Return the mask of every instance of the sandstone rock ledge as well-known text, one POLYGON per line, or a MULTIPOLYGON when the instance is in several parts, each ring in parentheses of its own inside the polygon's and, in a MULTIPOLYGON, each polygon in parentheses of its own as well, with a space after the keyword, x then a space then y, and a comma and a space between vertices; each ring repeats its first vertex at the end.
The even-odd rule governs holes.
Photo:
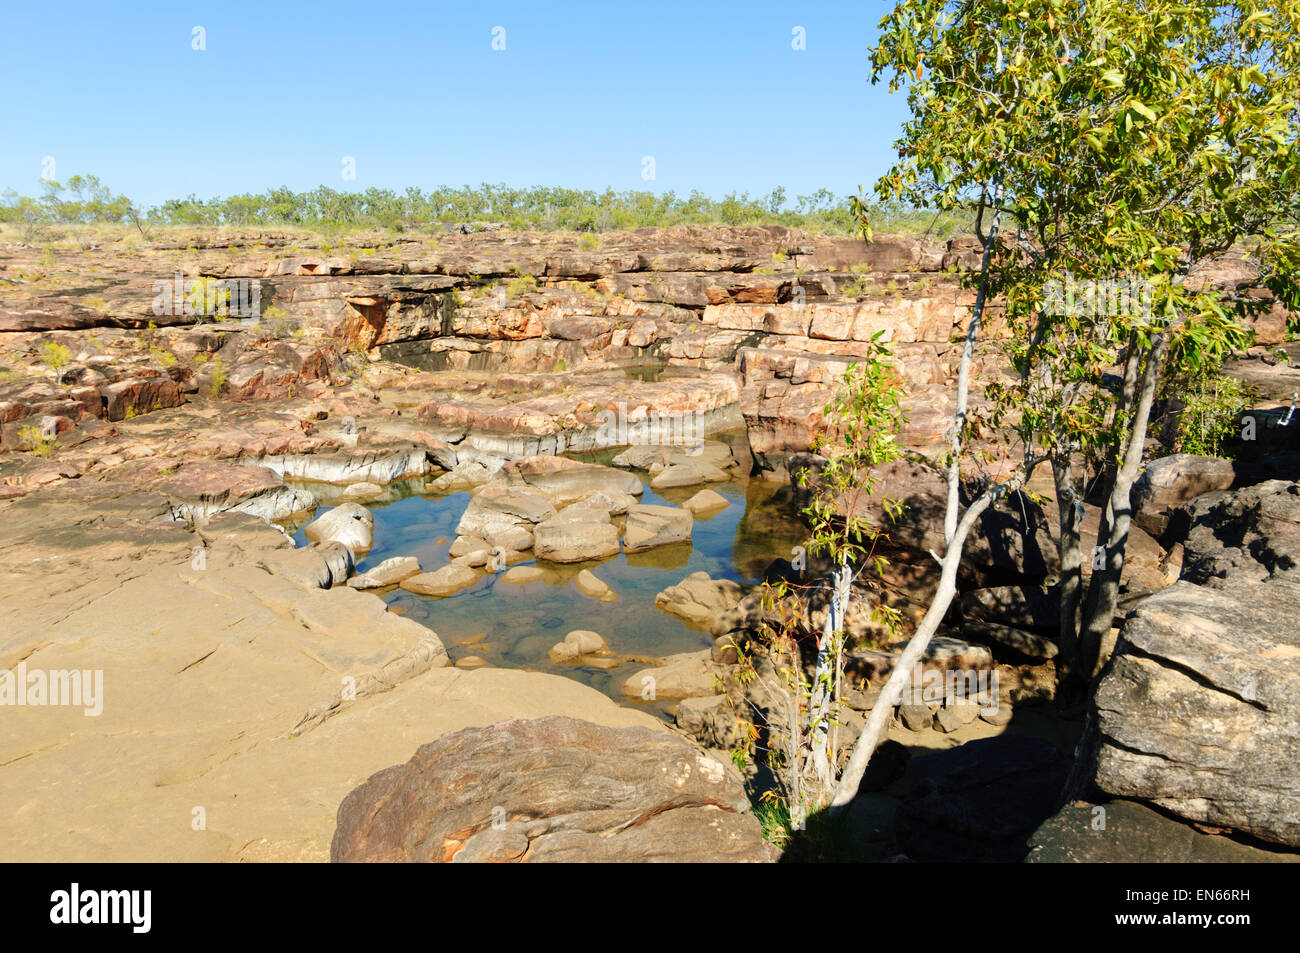
POLYGON ((84 478, 0 504, 0 673, 69 670, 102 674, 102 694, 89 705, 5 705, 0 714, 0 861, 325 861, 339 801, 371 773, 410 757, 419 745, 445 732, 517 718, 565 715, 605 725, 668 733, 649 715, 622 707, 594 690, 563 677, 507 670, 462 671, 452 668, 435 633, 386 609, 380 600, 351 588, 313 588, 276 569, 279 556, 296 552, 282 531, 245 512, 228 512, 203 523, 176 519, 176 499, 154 490, 84 478))

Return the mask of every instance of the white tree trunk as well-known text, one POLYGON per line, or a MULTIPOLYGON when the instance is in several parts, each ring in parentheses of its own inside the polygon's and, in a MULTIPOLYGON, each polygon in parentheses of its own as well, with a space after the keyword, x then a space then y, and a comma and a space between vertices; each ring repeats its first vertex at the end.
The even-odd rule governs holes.
POLYGON ((869 760, 883 738, 906 683, 910 680, 913 668, 923 657, 932 637, 943 619, 956 593, 956 577, 963 553, 965 539, 982 513, 999 498, 1018 489, 1032 470, 1032 463, 1022 475, 1018 474, 1010 480, 991 487, 973 502, 959 522, 941 564, 941 578, 936 594, 915 634, 904 649, 872 709, 832 799, 832 807, 838 809, 847 806, 856 795, 869 760))
POLYGON ((945 549, 952 545, 958 522, 960 481, 960 459, 963 447, 963 437, 969 402, 970 369, 973 362, 974 350, 981 324, 987 293, 988 274, 1000 224, 1003 183, 1000 175, 995 179, 991 227, 983 248, 979 283, 960 363, 955 407, 949 450, 950 459, 947 474, 947 503, 944 526, 945 549))

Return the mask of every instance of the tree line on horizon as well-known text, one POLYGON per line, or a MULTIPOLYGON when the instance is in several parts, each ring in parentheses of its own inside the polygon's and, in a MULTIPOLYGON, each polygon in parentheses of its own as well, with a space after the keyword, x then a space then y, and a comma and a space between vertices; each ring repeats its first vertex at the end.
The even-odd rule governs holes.
MULTIPOLYGON (((134 225, 143 231, 156 226, 248 227, 253 226, 295 226, 329 231, 356 228, 380 228, 399 232, 427 230, 473 222, 500 222, 515 228, 588 232, 688 224, 715 225, 781 224, 831 235, 855 235, 861 232, 861 216, 854 206, 855 196, 838 196, 826 188, 791 199, 782 186, 761 197, 732 192, 718 200, 695 190, 683 197, 671 190, 658 194, 648 191, 588 190, 542 186, 515 188, 502 184, 436 188, 428 191, 412 186, 402 191, 374 188, 349 193, 324 186, 302 193, 283 187, 225 197, 169 199, 152 208, 139 208, 126 195, 115 194, 94 175, 76 175, 65 182, 43 181, 40 196, 23 196, 10 188, 0 199, 0 222, 19 226, 28 237, 52 227, 91 224, 134 225)), ((884 202, 871 208, 876 228, 942 238, 966 229, 968 216, 960 211, 937 212, 884 202)))

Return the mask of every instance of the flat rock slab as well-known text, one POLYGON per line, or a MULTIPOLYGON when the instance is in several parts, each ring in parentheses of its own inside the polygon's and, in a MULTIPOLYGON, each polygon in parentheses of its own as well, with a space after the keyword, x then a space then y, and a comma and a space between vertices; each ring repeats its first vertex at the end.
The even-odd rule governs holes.
POLYGON ((1035 863, 1300 863, 1300 854, 1276 852, 1248 845, 1227 836, 1204 833, 1189 825, 1168 817, 1139 802, 1118 800, 1102 804, 1081 803, 1067 805, 1041 825, 1030 838, 1030 852, 1024 861, 1035 863))
POLYGON ((765 861, 773 859, 737 777, 727 766, 683 739, 662 731, 638 728, 610 729, 568 717, 513 721, 455 732, 421 747, 408 762, 379 772, 343 799, 331 848, 332 862, 674 862, 765 861))

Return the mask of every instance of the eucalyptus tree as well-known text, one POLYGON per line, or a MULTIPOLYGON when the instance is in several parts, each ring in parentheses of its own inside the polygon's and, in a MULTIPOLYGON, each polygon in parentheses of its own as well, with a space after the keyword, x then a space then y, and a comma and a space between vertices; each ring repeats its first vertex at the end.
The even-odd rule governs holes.
POLYGON ((945 209, 972 204, 985 255, 964 350, 947 466, 950 490, 939 591, 868 720, 834 798, 837 806, 851 800, 910 666, 919 659, 952 600, 962 545, 980 513, 996 499, 1020 488, 1039 464, 1052 466, 1060 530, 1062 663, 1075 680, 1093 675, 1113 616, 1131 521, 1129 494, 1140 468, 1160 375, 1215 360, 1249 340, 1240 320, 1248 305, 1204 281, 1206 265, 1236 243, 1253 238, 1262 273, 1284 301, 1296 301, 1297 116, 1300 1, 1052 0, 903 0, 883 20, 872 56, 872 79, 907 91, 912 113, 898 142, 898 161, 875 186, 880 198, 945 209), (1005 307, 1005 345, 1015 374, 989 388, 988 419, 1012 435, 1015 465, 1005 480, 984 480, 963 513, 958 499, 974 416, 965 403, 985 302, 997 296, 1005 307), (1103 474, 1096 550, 1085 555, 1080 542, 1086 495, 1075 482, 1086 458, 1103 474))

